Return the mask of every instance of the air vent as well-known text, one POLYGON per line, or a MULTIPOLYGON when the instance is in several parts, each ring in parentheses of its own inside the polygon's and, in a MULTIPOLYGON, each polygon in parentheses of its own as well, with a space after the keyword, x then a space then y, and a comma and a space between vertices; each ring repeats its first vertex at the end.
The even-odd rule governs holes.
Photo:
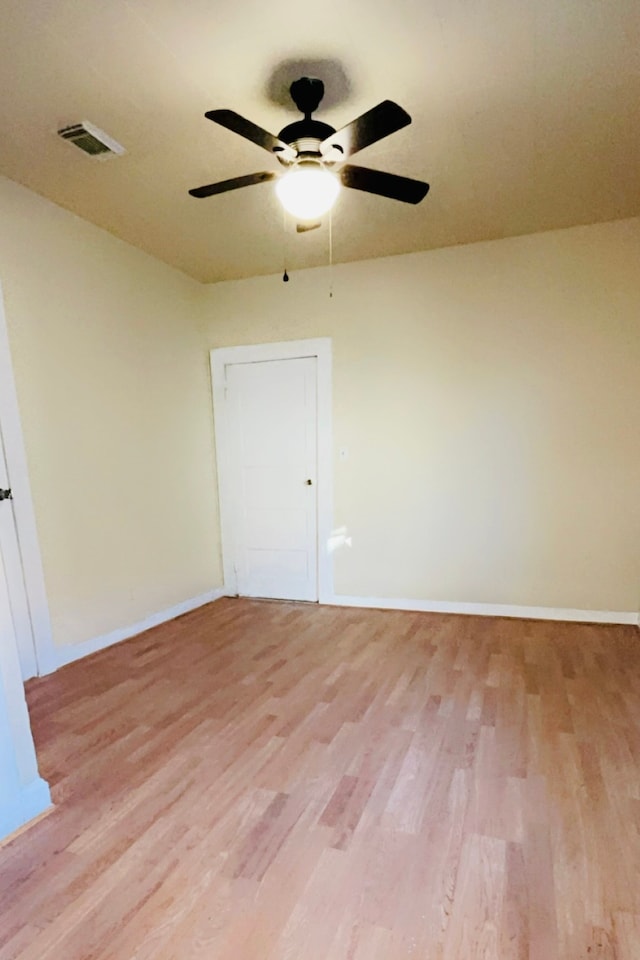
POLYGON ((88 121, 83 121, 80 123, 74 124, 58 130, 58 135, 64 139, 74 144, 85 153, 96 158, 103 159, 112 154, 121 155, 126 152, 124 148, 106 133, 88 121))

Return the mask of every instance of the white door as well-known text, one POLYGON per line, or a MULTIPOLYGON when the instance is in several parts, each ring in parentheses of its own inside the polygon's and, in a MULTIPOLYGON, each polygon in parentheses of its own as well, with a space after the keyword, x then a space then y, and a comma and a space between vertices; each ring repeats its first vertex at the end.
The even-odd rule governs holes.
POLYGON ((226 364, 225 370, 225 415, 229 457, 227 483, 231 501, 231 543, 224 546, 231 549, 238 593, 242 596, 311 601, 318 600, 317 571, 317 363, 315 356, 260 362, 226 364))
POLYGON ((10 487, 1 430, 0 431, 0 504, 0 552, 10 606, 10 614, 15 635, 23 681, 37 675, 37 666, 29 607, 24 579, 21 556, 13 508, 13 500, 8 497, 6 492, 10 487))

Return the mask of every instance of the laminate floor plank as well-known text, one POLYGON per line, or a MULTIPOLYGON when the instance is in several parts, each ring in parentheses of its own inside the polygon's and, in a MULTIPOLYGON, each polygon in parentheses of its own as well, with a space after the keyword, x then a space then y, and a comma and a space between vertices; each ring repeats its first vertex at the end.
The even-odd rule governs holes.
POLYGON ((56 809, 0 849, 0 960, 429 960, 636 960, 640 955, 640 637, 636 628, 334 608, 303 604, 224 599, 26 685, 41 773, 51 784, 56 809))

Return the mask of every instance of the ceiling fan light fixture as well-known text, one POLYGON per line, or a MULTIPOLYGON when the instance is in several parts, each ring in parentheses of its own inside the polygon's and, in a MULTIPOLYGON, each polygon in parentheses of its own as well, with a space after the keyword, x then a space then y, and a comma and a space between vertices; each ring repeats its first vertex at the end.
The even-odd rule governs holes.
POLYGON ((337 177, 326 169, 320 161, 305 159, 298 162, 276 182, 276 193, 285 210, 298 220, 313 220, 324 215, 333 207, 340 191, 340 183, 337 177))

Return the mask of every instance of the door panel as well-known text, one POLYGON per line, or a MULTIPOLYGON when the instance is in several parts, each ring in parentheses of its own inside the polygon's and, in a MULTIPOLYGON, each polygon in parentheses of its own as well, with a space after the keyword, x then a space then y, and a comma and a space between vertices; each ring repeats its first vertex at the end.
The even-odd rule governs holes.
POLYGON ((233 552, 240 595, 280 599, 317 600, 316 433, 316 362, 315 357, 264 362, 231 364, 226 367, 226 389, 231 455, 230 469, 233 493, 233 552))
MULTIPOLYGON (((13 500, 8 499, 0 501, 0 549, 10 605, 10 613, 15 634, 23 681, 37 675, 37 667, 31 620, 23 572, 22 561, 13 507, 13 500)), ((0 488, 7 489, 10 485, 5 456, 1 429, 0 431, 0 488)))

